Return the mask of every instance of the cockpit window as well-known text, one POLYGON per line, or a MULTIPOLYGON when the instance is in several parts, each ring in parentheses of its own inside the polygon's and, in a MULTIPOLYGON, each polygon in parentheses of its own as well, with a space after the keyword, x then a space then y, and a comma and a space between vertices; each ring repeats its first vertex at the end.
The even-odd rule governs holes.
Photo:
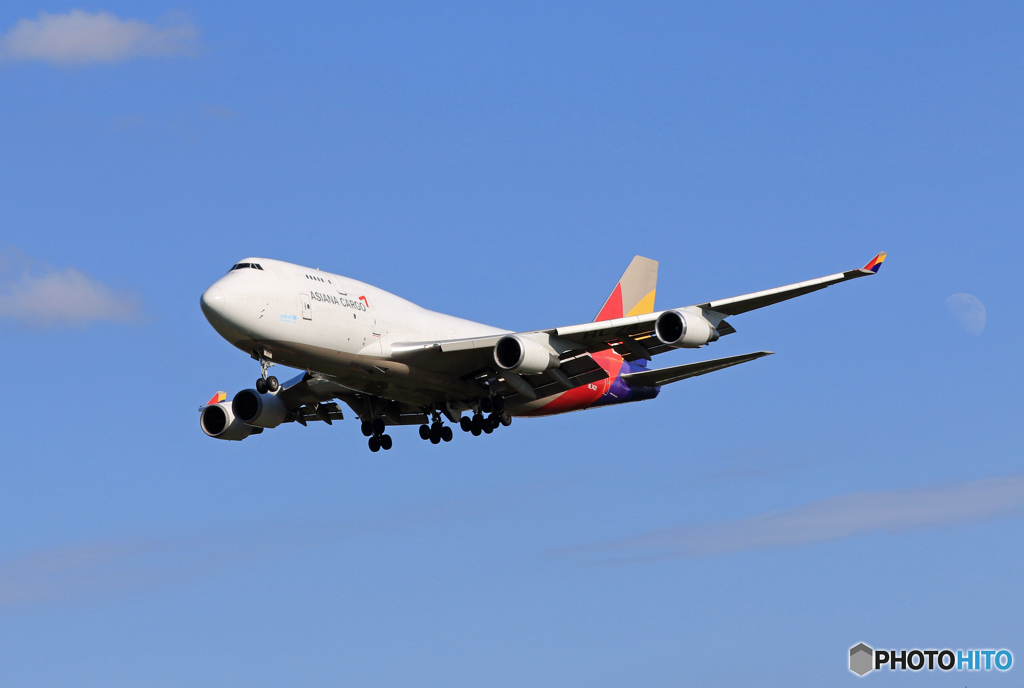
POLYGON ((249 268, 258 270, 262 271, 263 269, 259 264, 253 263, 238 263, 233 266, 229 272, 241 269, 249 268))

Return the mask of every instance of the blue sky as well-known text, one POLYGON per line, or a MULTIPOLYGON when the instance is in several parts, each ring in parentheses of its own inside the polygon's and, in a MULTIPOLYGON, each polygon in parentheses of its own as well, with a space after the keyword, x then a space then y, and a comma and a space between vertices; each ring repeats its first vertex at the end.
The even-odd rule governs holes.
MULTIPOLYGON (((1024 10, 1010 3, 648 4, 345 4, 110 2, 98 7, 10 1, 0 6, 0 143, 0 347, 7 361, 0 474, 0 677, 15 686, 517 686, 836 685, 864 679, 893 686, 912 679, 884 673, 859 680, 845 668, 849 646, 1009 648, 1023 661, 1021 410, 1022 100, 1024 10), (431 308, 518 330, 590 320, 634 253, 660 260, 659 308, 743 293, 860 266, 882 249, 891 255, 879 275, 730 320, 739 332, 704 350, 661 355, 658 366, 766 349, 779 355, 668 387, 656 401, 516 423, 490 436, 435 447, 397 431, 392 452, 371 455, 351 418, 332 427, 283 427, 240 443, 212 442, 199 431, 196 409, 216 391, 251 386, 258 366, 219 338, 200 314, 198 296, 239 258, 257 254, 323 268, 373 283, 431 308)), ((1011 685, 1011 673, 930 675, 932 685, 1011 685)))

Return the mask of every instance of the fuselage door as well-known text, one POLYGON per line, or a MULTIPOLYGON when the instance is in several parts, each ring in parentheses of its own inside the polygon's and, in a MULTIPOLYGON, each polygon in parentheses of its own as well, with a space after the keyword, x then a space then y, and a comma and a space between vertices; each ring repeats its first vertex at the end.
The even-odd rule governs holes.
POLYGON ((302 302, 302 315, 303 319, 308 320, 312 320, 312 313, 310 296, 306 293, 300 293, 300 297, 302 302))

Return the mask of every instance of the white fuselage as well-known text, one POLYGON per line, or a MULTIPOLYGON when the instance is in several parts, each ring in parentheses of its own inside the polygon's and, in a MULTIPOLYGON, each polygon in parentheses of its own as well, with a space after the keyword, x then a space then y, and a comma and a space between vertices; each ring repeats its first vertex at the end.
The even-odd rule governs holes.
POLYGON ((380 393, 382 383, 398 398, 405 397, 411 403, 431 403, 448 394, 461 394, 465 383, 456 378, 446 380, 444 371, 420 371, 391 359, 392 345, 401 342, 426 342, 503 334, 509 331, 428 310, 395 295, 353 279, 315 269, 266 258, 247 258, 236 265, 260 266, 235 268, 208 288, 201 298, 202 309, 209 322, 227 341, 246 352, 297 369, 325 373, 361 392, 380 393))

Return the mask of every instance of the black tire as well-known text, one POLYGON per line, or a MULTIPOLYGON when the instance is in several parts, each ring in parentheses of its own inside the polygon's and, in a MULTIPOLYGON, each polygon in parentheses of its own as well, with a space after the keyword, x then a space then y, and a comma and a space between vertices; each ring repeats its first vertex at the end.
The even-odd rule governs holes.
POLYGON ((470 417, 463 416, 460 420, 460 425, 461 429, 465 432, 470 432, 472 429, 472 421, 470 417))
POLYGON ((268 390, 266 381, 261 378, 256 381, 255 388, 258 393, 263 394, 267 393, 268 390))
POLYGON ((280 386, 278 379, 274 376, 269 376, 266 381, 267 390, 271 393, 275 393, 279 390, 280 386))
POLYGON ((368 444, 370 451, 376 453, 381 449, 381 444, 380 440, 375 436, 369 438, 368 444))
POLYGON ((430 442, 435 445, 440 443, 441 439, 440 432, 436 433, 432 432, 430 436, 430 442))
POLYGON ((492 410, 492 404, 490 399, 485 398, 480 401, 480 410, 484 413, 490 413, 492 410))
POLYGON ((387 434, 385 434, 380 437, 380 442, 381 448, 386 451, 392 449, 393 443, 391 436, 387 434))
POLYGON ((383 419, 378 418, 373 421, 373 426, 372 424, 374 434, 379 436, 384 434, 386 428, 383 419))
POLYGON ((510 413, 506 410, 507 411, 502 411, 499 417, 500 422, 503 426, 507 427, 512 424, 512 417, 510 413))
POLYGON ((444 426, 441 431, 441 439, 445 442, 449 442, 453 440, 454 434, 450 426, 444 426))
POLYGON ((499 396, 500 397, 494 397, 492 401, 492 405, 494 413, 500 414, 504 411, 505 405, 504 398, 499 396))
POLYGON ((373 424, 368 421, 362 421, 360 428, 362 433, 365 437, 369 437, 373 435, 373 424))
POLYGON ((472 435, 475 436, 479 436, 482 432, 482 430, 478 427, 474 425, 472 429, 471 430, 472 435))
MULTIPOLYGON (((483 417, 478 414, 473 416, 471 423, 471 430, 475 431, 483 429, 483 417)), ((475 436, 479 434, 478 432, 474 432, 475 436)))
POLYGON ((489 420, 485 420, 482 429, 485 434, 490 434, 495 430, 492 424, 489 420))
POLYGON ((430 429, 428 425, 424 424, 419 427, 419 436, 424 440, 429 440, 430 436, 430 429))

